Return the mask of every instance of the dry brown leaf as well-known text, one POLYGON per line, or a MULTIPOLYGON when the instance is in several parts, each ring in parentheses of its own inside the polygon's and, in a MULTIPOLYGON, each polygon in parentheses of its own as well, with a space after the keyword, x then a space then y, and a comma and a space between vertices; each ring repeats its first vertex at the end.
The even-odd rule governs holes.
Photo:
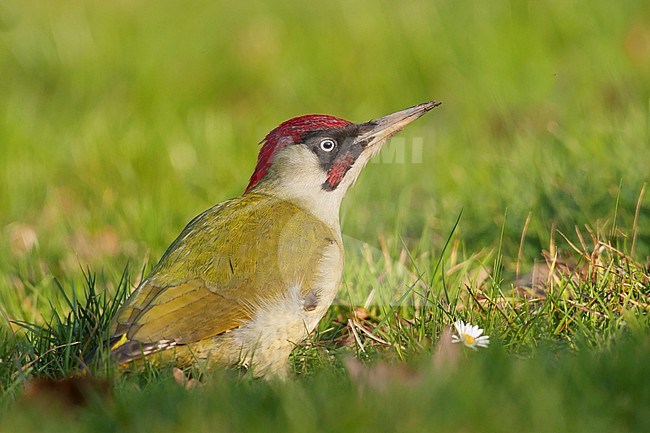
POLYGON ((350 357, 344 360, 345 367, 352 381, 356 383, 361 393, 367 388, 380 392, 385 392, 390 388, 396 386, 412 386, 417 384, 421 379, 421 375, 408 365, 404 364, 397 364, 393 365, 385 363, 379 363, 369 366, 354 358, 350 357))
POLYGON ((451 327, 446 327, 443 331, 438 341, 432 360, 433 369, 434 373, 439 373, 451 370, 457 367, 460 357, 460 349, 459 345, 452 342, 453 331, 451 327))
POLYGON ((105 380, 101 380, 86 376, 72 376, 61 379, 41 378, 34 378, 29 380, 26 384, 20 403, 30 405, 34 405, 47 410, 69 410, 86 406, 96 399, 106 400, 110 398, 111 390, 111 386, 109 382, 105 380))

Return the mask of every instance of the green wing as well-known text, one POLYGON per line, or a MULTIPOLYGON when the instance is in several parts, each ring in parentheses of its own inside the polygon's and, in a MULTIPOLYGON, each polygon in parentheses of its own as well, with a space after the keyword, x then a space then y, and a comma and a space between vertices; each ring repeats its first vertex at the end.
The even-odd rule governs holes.
POLYGON ((299 284, 305 294, 314 286, 314 267, 320 260, 325 247, 337 241, 337 235, 325 224, 309 213, 290 203, 267 195, 252 193, 220 204, 206 211, 191 221, 166 252, 152 272, 130 297, 118 313, 111 330, 112 351, 127 342, 151 343, 170 340, 183 345, 214 336, 240 326, 250 320, 261 302, 281 295, 289 285, 299 284))

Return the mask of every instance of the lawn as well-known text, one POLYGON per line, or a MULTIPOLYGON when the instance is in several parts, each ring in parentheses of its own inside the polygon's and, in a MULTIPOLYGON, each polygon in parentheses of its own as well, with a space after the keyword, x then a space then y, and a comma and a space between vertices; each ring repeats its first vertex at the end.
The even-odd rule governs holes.
POLYGON ((495 431, 650 431, 650 193, 646 191, 650 176, 650 7, 645 0, 506 1, 322 2, 219 2, 110 1, 0 1, 0 431, 495 431), (153 366, 140 373, 121 376, 109 362, 104 346, 111 317, 190 219, 213 204, 241 194, 255 165, 260 140, 281 121, 306 113, 328 113, 360 123, 432 99, 444 103, 398 135, 366 169, 344 202, 340 217, 346 250, 344 279, 339 295, 314 334, 291 354, 293 373, 287 382, 256 380, 241 371, 185 371, 197 381, 178 383, 171 366, 153 366), (475 351, 449 342, 448 328, 458 319, 478 325, 490 336, 491 346, 475 351), (95 391, 81 408, 66 405, 67 392, 44 382, 81 372, 95 391))

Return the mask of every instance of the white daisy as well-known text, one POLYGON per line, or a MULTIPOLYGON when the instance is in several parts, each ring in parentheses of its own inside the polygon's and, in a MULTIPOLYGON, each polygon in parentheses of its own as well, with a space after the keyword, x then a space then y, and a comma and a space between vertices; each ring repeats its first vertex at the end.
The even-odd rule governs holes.
POLYGON ((489 336, 483 335, 483 329, 482 329, 475 325, 467 324, 460 320, 453 323, 457 334, 452 336, 452 343, 462 343, 466 346, 476 351, 478 347, 487 347, 489 344, 489 336))

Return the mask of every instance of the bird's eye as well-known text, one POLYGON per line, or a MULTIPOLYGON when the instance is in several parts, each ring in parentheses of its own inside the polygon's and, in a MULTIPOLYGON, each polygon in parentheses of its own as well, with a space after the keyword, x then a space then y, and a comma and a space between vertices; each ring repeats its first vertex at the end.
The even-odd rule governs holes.
POLYGON ((336 146, 336 142, 332 139, 328 138, 327 139, 323 139, 320 143, 320 147, 323 151, 327 152, 331 152, 336 146))

